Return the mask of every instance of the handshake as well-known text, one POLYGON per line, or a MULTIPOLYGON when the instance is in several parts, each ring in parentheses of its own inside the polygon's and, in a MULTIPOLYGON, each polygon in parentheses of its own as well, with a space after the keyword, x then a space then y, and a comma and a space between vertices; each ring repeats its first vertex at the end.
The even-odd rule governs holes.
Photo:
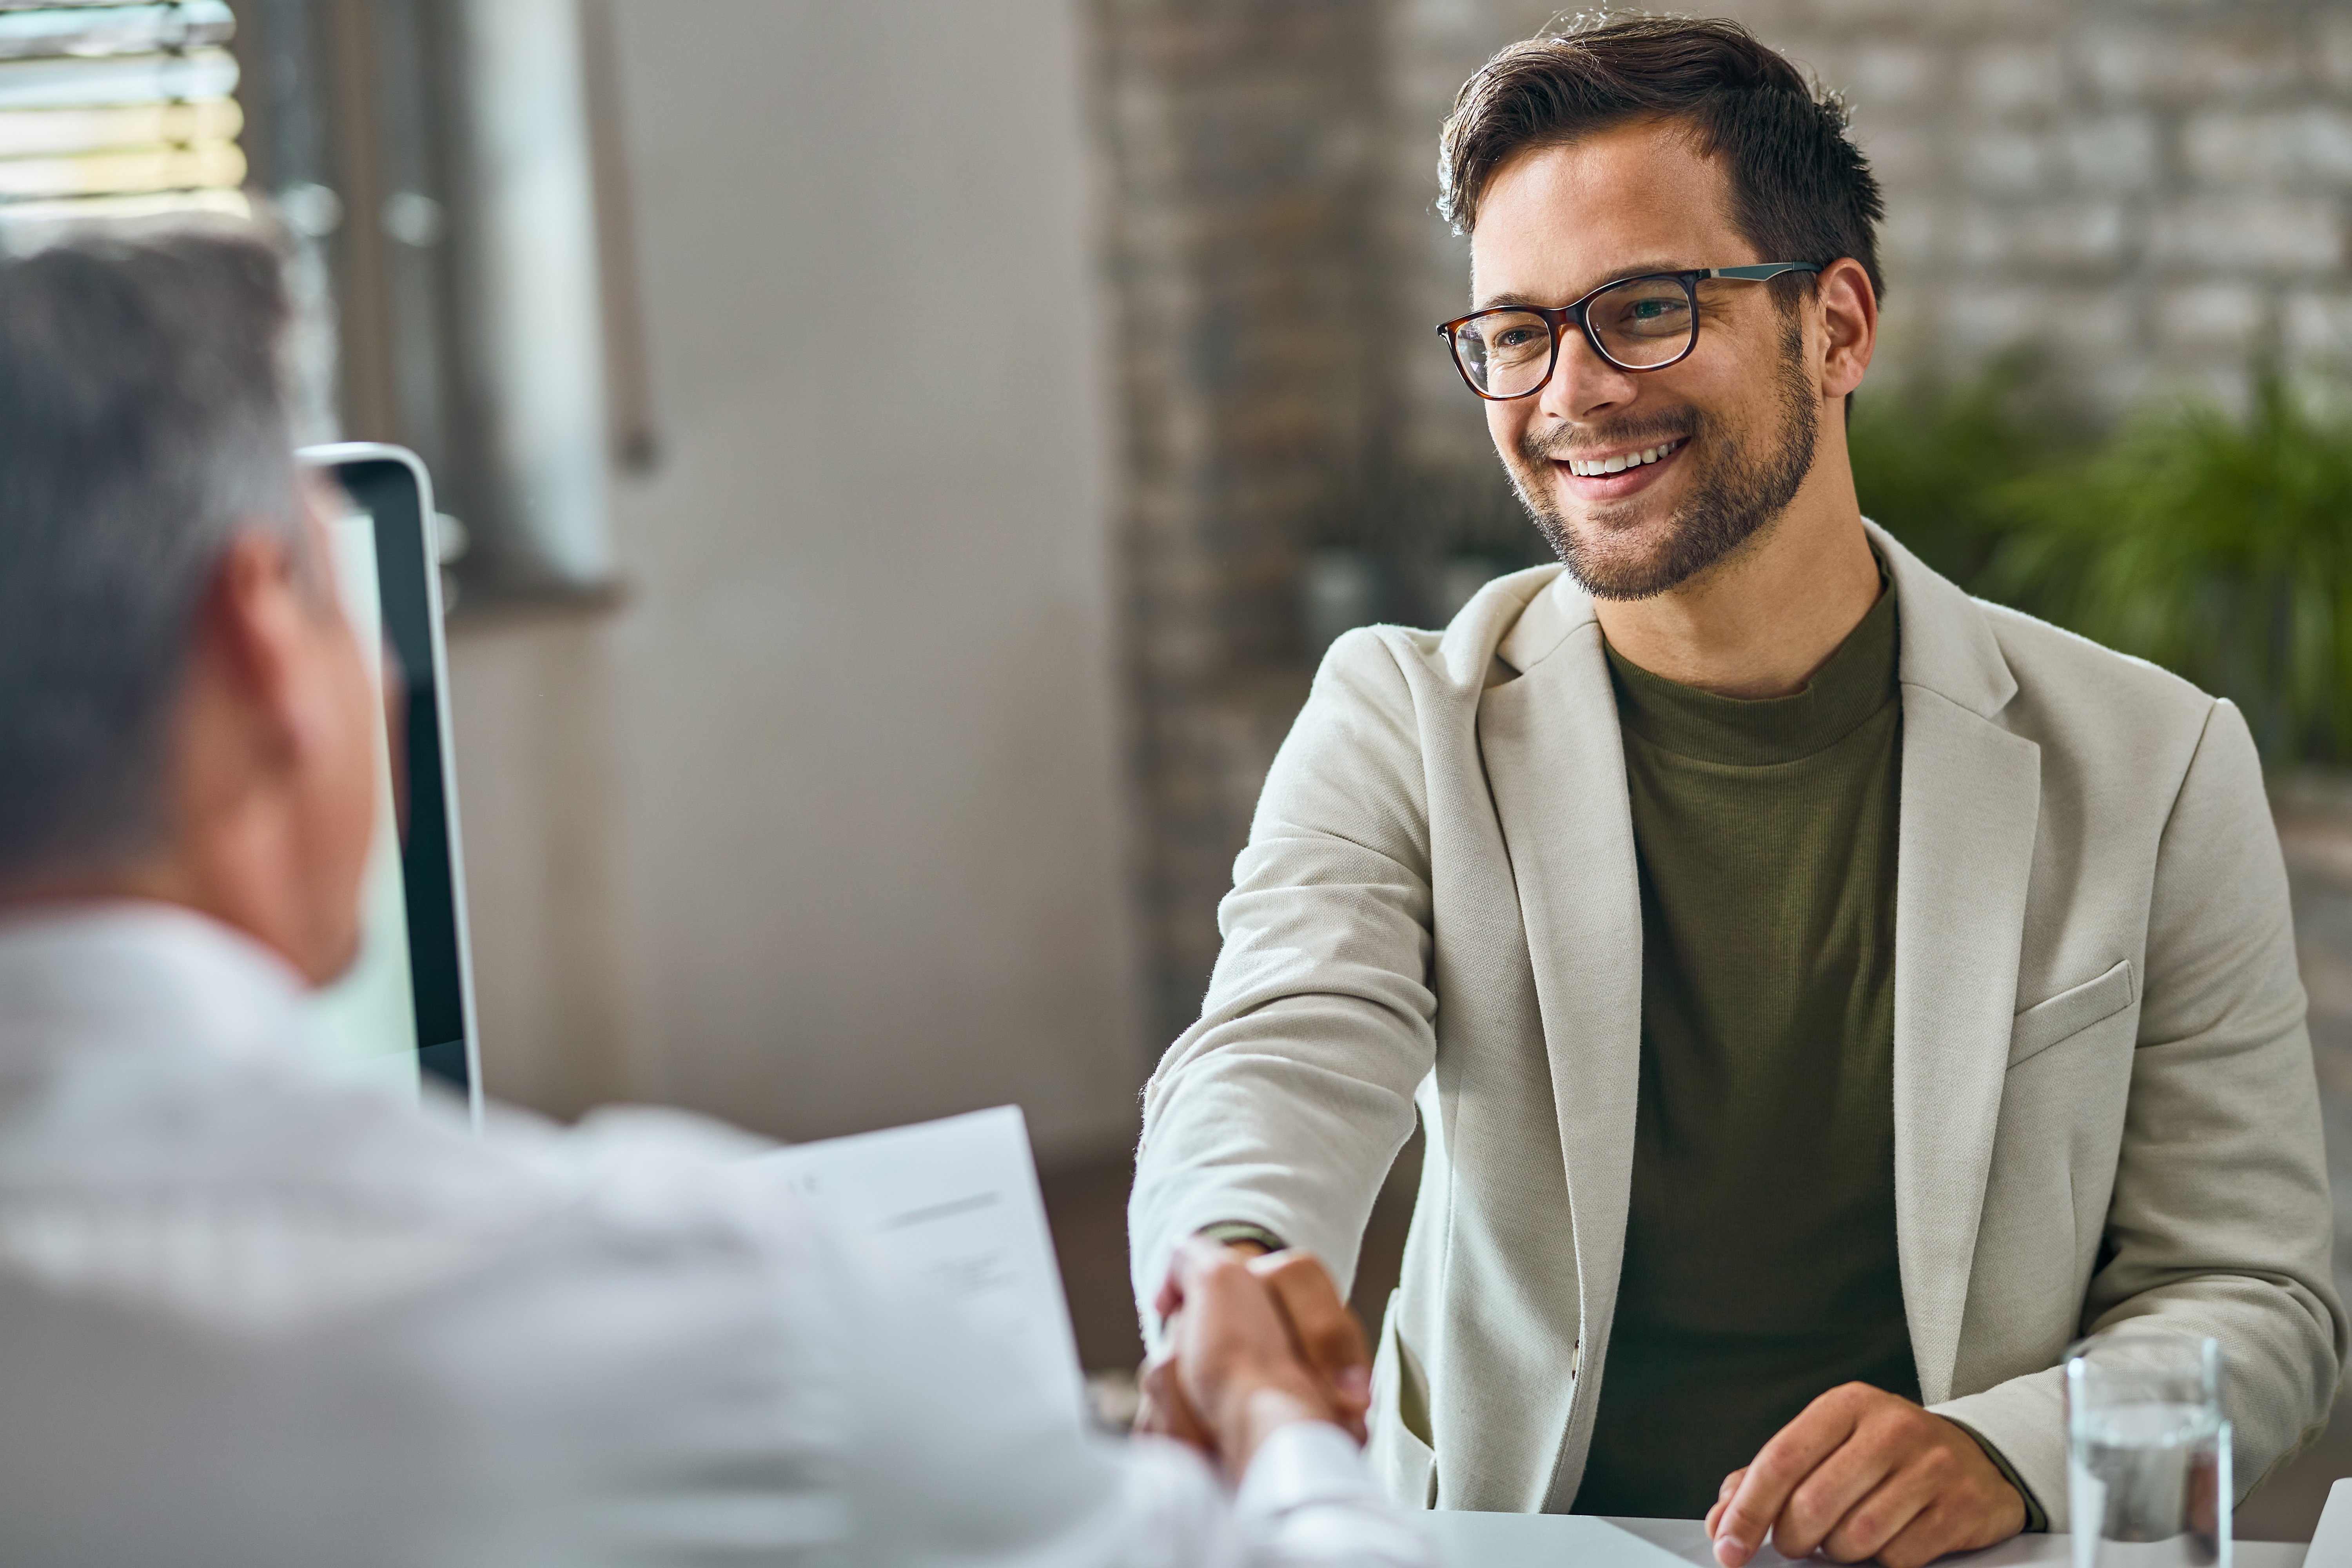
POLYGON ((1245 1247, 1192 1237, 1180 1246, 1155 1304, 1165 1329, 1165 1352, 1143 1368, 1137 1430, 1173 1437, 1202 1450, 1237 1485, 1261 1443, 1276 1430, 1297 1422, 1328 1422, 1363 1443, 1370 1398, 1370 1358, 1365 1332, 1314 1254, 1295 1249, 1253 1257, 1245 1247))

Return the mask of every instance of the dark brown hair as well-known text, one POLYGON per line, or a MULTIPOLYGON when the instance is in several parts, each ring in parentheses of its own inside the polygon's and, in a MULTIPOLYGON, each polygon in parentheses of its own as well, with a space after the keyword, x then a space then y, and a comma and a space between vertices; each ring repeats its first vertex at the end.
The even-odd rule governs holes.
POLYGON ((1828 261, 1849 257, 1863 265, 1877 295, 1885 297, 1874 232, 1885 211, 1878 184, 1849 133, 1847 107, 1835 95, 1815 89, 1790 61, 1733 21, 1713 18, 1622 16, 1581 20, 1565 33, 1540 36, 1505 47, 1463 86, 1441 137, 1441 212, 1460 233, 1471 231, 1485 186, 1502 163, 1525 150, 1558 145, 1630 122, 1656 119, 1686 122, 1700 155, 1721 160, 1729 184, 1732 222, 1766 261, 1828 261))

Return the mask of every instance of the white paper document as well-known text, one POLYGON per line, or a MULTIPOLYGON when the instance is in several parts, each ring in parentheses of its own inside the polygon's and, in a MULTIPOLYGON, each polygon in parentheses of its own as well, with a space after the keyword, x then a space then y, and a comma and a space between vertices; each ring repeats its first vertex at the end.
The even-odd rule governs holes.
POLYGON ((2334 1481, 2305 1558, 2306 1568, 2352 1568, 2352 1478, 2334 1481))
POLYGON ((822 1202, 967 1311, 979 1341, 1020 1369, 1022 1382, 1080 1420, 1084 1407, 1083 1378, 1024 1121, 1018 1107, 1008 1106, 919 1124, 793 1146, 757 1158, 760 1165, 782 1172, 795 1189, 822 1202))

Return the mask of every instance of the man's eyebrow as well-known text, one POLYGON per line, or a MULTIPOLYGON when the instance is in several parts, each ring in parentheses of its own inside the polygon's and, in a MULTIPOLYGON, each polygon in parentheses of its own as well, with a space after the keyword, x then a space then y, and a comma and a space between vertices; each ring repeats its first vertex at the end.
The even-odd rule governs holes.
POLYGON ((1527 308, 1539 308, 1540 303, 1534 296, 1517 292, 1507 292, 1472 300, 1473 312, 1491 309, 1513 307, 1527 308))
MULTIPOLYGON (((1657 260, 1631 264, 1615 269, 1567 299, 1578 299, 1598 289, 1631 279, 1655 274, 1679 272, 1693 269, 1675 260, 1657 260)), ((1545 302, 1534 295, 1517 291, 1506 291, 1473 300, 1473 311, 1498 308, 1547 308, 1545 302)))

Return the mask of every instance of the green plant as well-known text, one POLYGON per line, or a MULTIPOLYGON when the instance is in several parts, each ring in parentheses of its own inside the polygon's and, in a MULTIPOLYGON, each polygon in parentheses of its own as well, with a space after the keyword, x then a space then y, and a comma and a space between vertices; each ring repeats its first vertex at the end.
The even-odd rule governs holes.
POLYGON ((1965 585, 1975 584, 2009 524, 1997 493, 2020 473, 2042 468, 2080 447, 2087 435, 2062 415, 2035 361, 2014 355, 1958 384, 1926 377, 1890 391, 1866 387, 1858 397, 1847 438, 1860 509, 1938 572, 1965 585))
POLYGON ((2142 416, 2072 460, 1999 484, 1987 499, 1993 542, 1985 566, 1970 585, 2118 649, 2144 657, 2240 705, 2272 763, 2352 760, 2352 416, 2294 394, 2276 374, 2262 374, 2243 416, 2197 405, 2142 416))

